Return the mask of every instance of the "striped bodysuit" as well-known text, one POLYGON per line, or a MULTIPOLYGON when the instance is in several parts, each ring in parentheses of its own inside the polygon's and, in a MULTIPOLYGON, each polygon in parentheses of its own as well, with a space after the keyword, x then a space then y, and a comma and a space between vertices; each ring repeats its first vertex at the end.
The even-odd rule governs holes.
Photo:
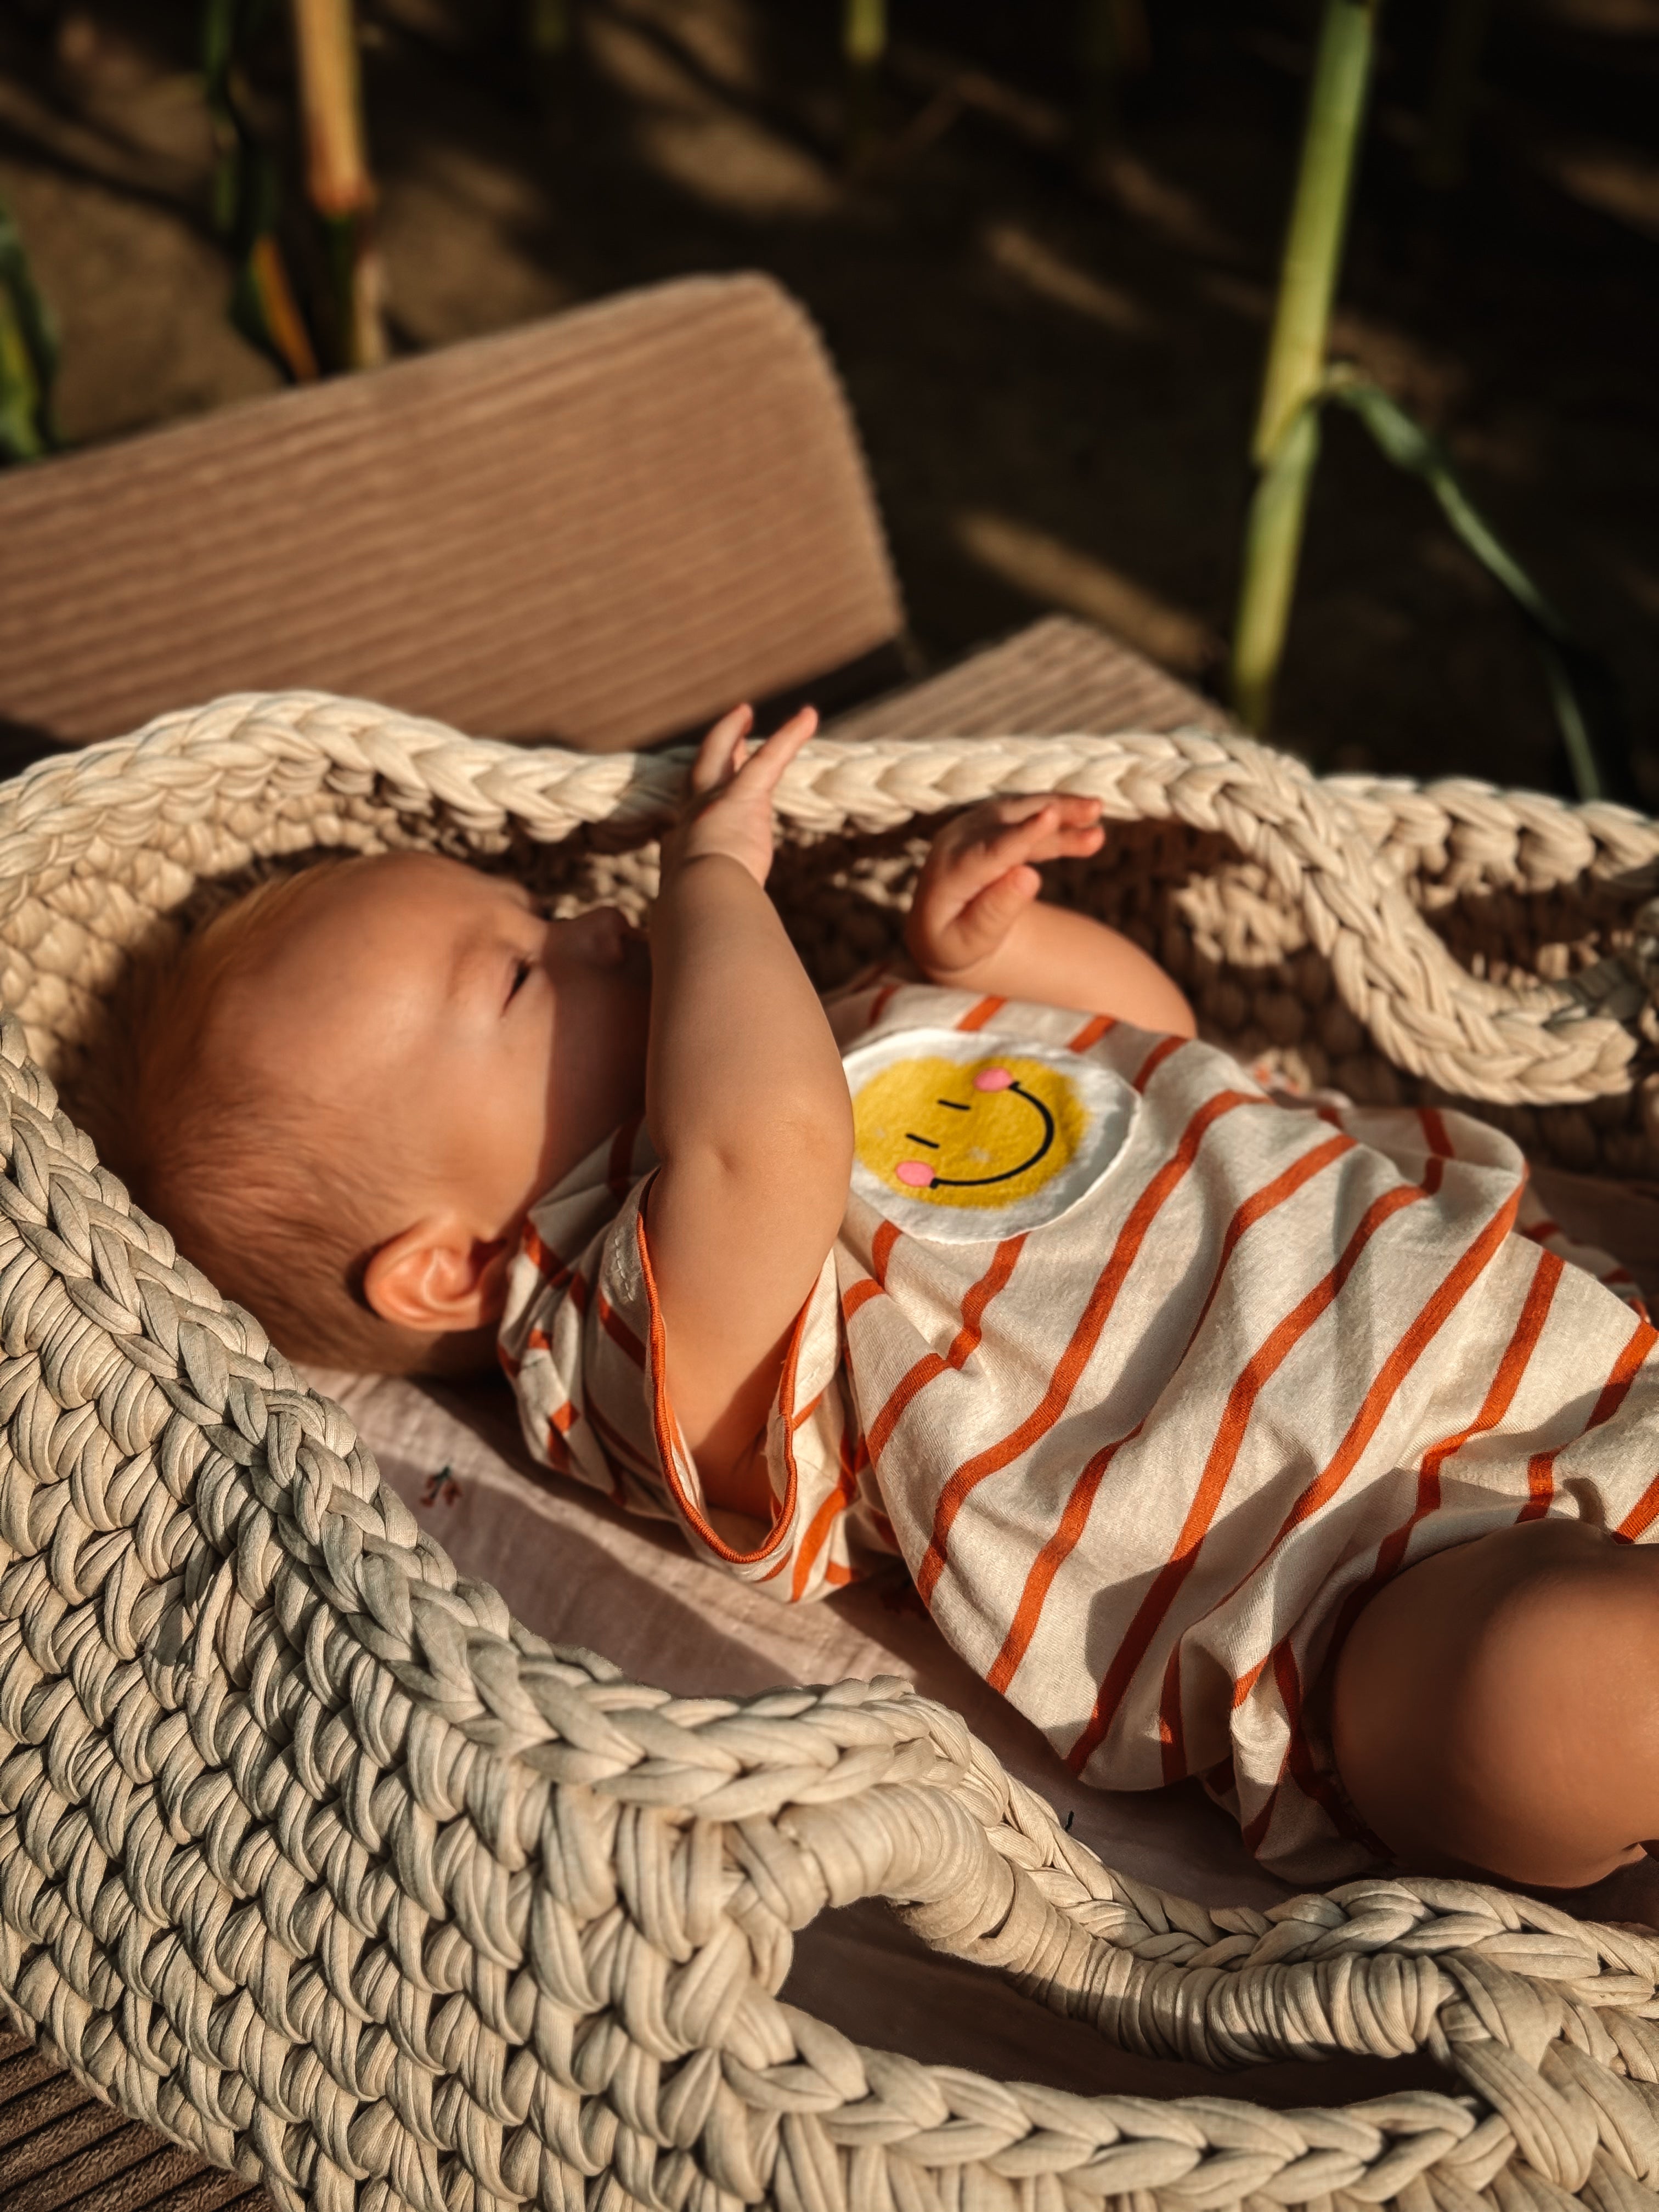
POLYGON ((1519 1152, 1488 1126, 1452 1112, 1283 1104, 1217 1049, 1051 1009, 888 983, 830 1003, 854 1096, 859 1159, 841 1234, 793 1332, 766 1443, 775 1510, 770 1528, 708 1509, 670 1403, 642 1203, 655 1162, 641 1131, 624 1129, 535 1207, 513 1276, 501 1345, 532 1452, 632 1509, 674 1517, 698 1555, 788 1600, 822 1595, 897 1554, 950 1643, 1042 1729, 1073 1771, 1106 1788, 1144 1788, 1198 1775, 1265 1863, 1295 1880, 1334 1880, 1376 1859, 1334 1776, 1320 1700, 1331 1654, 1369 1594, 1409 1561, 1521 1519, 1564 1513, 1640 1540, 1659 1517, 1659 1339, 1602 1257, 1566 1246, 1530 1194, 1519 1152))

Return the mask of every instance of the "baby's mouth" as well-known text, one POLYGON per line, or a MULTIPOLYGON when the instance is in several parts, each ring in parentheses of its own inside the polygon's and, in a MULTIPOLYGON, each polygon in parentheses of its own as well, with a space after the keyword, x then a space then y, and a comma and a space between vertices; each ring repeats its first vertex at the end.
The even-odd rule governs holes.
MULTIPOLYGON (((894 1172, 899 1182, 915 1189, 983 1188, 1017 1178, 1038 1164, 1052 1146, 1055 1135, 1054 1117, 1044 1103, 1000 1069, 984 1070, 975 1079, 975 1088, 1007 1090, 1031 1106, 1041 1118, 1042 1134, 1035 1150, 1014 1166, 988 1175, 975 1176, 954 1176, 939 1174, 931 1163, 918 1159, 901 1160, 894 1172)), ((930 1139, 920 1139, 915 1140, 930 1144, 930 1139)), ((906 1132, 915 1139, 915 1132, 906 1132)))

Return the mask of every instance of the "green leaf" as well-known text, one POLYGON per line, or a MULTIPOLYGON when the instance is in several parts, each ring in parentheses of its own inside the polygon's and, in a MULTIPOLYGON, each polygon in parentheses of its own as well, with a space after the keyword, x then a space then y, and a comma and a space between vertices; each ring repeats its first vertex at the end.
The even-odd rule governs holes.
POLYGON ((58 442, 52 416, 52 393, 58 365, 58 343, 52 317, 33 281, 21 240, 8 210, 0 203, 0 459, 32 459, 54 448, 58 442))

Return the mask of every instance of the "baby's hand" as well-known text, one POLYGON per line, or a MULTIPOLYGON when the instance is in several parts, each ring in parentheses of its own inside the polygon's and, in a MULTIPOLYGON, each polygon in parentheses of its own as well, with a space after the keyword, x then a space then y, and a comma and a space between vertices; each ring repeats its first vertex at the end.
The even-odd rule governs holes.
POLYGON ((663 842, 662 861, 665 874, 698 858, 718 854, 736 859, 763 887, 773 860, 773 793, 785 768, 812 735, 818 723, 815 708, 804 708, 750 753, 746 742, 754 720, 752 708, 744 704, 720 720, 702 742, 690 773, 689 795, 678 825, 663 842))
POLYGON ((904 935, 911 957, 930 982, 967 984, 970 971, 996 951, 1041 890, 1041 879, 1034 863, 1060 857, 1085 857, 1097 851, 1103 842, 1100 802, 1083 797, 1040 794, 988 800, 954 818, 937 836, 921 874, 904 935))

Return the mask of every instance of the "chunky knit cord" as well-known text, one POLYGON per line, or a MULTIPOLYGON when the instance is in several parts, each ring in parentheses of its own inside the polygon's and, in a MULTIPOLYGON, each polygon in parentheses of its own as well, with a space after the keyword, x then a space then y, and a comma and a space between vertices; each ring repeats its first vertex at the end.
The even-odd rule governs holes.
MULTIPOLYGON (((1576 2194, 1595 2212, 1651 2212, 1659 2180, 1659 1941, 1467 1882, 1375 1878, 1265 1911, 1209 1911, 1112 1874, 948 1711, 893 1680, 679 1699, 530 1634, 418 1529, 337 1407, 306 1388, 248 1315, 225 1303, 98 1164, 9 1017, 0 1031, 0 1996, 7 2013, 127 2111, 267 2185, 280 2207, 424 2212, 1062 2212, 1115 2200, 1122 2212, 1399 2204, 1404 2212, 1534 2212, 1576 2194), (1459 2092, 1404 2091, 1345 2109, 1272 2112, 1232 2100, 1081 2097, 869 2051, 778 2000, 796 1931, 826 1907, 883 1895, 934 1946, 993 1969, 1130 2050, 1226 2067, 1346 2053, 1430 2053, 1459 2092)), ((81 988, 68 949, 131 943, 201 874, 319 842, 435 842, 482 851, 516 825, 538 839, 659 819, 681 772, 676 762, 518 755, 345 702, 235 700, 28 775, 0 796, 8 959, 51 1045, 49 977, 81 988)), ((1227 835, 1301 887, 1354 997, 1422 1041, 1417 989, 1436 977, 1441 1052, 1470 1052, 1488 1030, 1534 1082, 1607 1080, 1620 1064, 1599 1015, 1547 1027, 1535 1007, 1461 981, 1400 890, 1404 853, 1480 851, 1490 872, 1646 868, 1655 833, 1619 810, 1567 810, 1460 787, 1454 799, 1377 787, 1333 795, 1276 756, 1233 740, 1077 739, 812 750, 783 795, 800 831, 887 825, 996 789, 1086 788, 1119 813, 1165 811, 1227 835)))

